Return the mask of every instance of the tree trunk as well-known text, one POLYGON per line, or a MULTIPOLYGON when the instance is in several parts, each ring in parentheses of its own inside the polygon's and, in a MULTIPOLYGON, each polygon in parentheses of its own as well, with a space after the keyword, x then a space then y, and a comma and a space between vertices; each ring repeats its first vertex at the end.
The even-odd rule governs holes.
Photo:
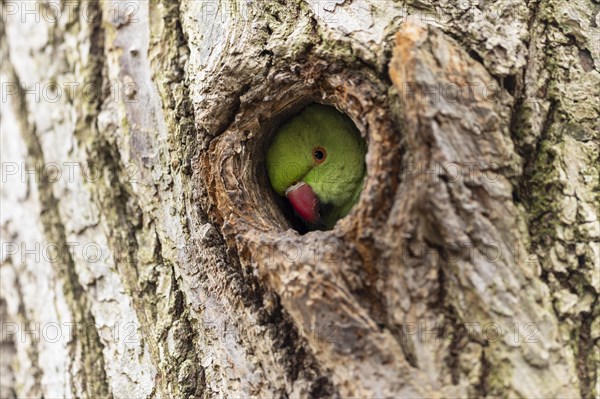
POLYGON ((327 1, 140 1, 40 2, 3 0, 1 29, 2 89, 1 294, 1 397, 428 397, 594 397, 599 395, 599 259, 600 19, 598 4, 590 0, 466 2, 337 0, 327 1), (353 119, 368 144, 367 173, 359 204, 331 230, 301 234, 293 229, 266 178, 264 150, 279 123, 312 101, 333 105, 353 119))

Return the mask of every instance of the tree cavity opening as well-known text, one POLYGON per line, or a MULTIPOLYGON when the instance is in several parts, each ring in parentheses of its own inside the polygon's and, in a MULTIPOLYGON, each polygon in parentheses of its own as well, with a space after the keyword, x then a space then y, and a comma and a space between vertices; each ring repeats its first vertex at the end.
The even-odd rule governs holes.
POLYGON ((331 230, 337 221, 347 216, 358 201, 363 188, 366 171, 366 164, 365 160, 367 145, 359 130, 350 117, 330 105, 314 102, 295 107, 294 112, 287 113, 272 130, 267 141, 264 154, 267 178, 277 204, 288 222, 300 235, 312 230, 331 230))

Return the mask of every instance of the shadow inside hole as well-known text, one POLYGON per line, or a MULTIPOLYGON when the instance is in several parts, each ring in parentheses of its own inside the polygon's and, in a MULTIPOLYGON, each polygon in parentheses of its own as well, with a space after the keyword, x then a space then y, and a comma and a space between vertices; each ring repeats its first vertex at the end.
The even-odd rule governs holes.
POLYGON ((291 227, 295 230, 301 235, 303 235, 310 231, 305 224, 296 214, 290 202, 286 199, 275 194, 275 199, 286 220, 290 223, 291 227))

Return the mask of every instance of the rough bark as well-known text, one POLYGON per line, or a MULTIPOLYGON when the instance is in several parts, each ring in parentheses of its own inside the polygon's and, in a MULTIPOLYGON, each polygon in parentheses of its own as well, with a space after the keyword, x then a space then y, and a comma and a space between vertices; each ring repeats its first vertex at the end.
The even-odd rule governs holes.
POLYGON ((2 124, 1 257, 1 397, 594 397, 599 395, 600 330, 598 296, 600 290, 599 161, 600 117, 600 8, 591 0, 467 2, 320 1, 166 1, 3 2, 1 31, 2 124), (351 117, 368 143, 367 180, 358 205, 331 230, 299 234, 286 217, 282 204, 269 187, 263 160, 265 147, 278 123, 312 101, 332 104, 351 117))

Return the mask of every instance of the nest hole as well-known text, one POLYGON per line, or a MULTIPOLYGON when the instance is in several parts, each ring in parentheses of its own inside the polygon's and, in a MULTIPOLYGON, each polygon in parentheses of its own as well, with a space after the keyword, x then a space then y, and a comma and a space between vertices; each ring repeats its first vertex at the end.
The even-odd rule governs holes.
MULTIPOLYGON (((266 157, 269 148, 282 127, 311 105, 316 104, 322 105, 328 107, 341 116, 352 125, 356 135, 364 146, 366 155, 367 142, 360 130, 350 116, 334 105, 318 101, 311 98, 305 98, 297 100, 294 104, 290 104, 263 124, 262 135, 263 139, 259 147, 259 152, 263 162, 258 164, 262 166, 255 170, 257 179, 266 190, 265 194, 275 206, 290 227, 300 235, 304 235, 310 231, 319 230, 331 230, 336 226, 315 225, 306 223, 297 213, 288 198, 278 194, 271 184, 266 157)), ((362 193, 367 173, 366 166, 365 155, 362 160, 364 168, 364 171, 359 192, 362 193)), ((320 212, 326 212, 328 208, 328 204, 320 203, 320 212)), ((339 218, 336 222, 347 216, 350 212, 339 218)), ((355 203, 351 209, 357 204, 355 203)))

